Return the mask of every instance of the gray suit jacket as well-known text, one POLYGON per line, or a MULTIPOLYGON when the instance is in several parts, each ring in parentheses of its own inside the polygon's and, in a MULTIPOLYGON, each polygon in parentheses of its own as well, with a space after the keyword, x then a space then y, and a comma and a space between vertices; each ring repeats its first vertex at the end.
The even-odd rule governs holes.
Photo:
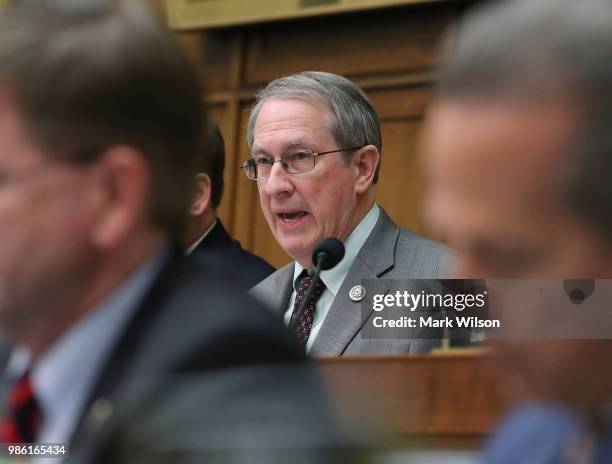
MULTIPOLYGON (((373 230, 355 259, 331 306, 309 353, 314 356, 328 356, 370 354, 393 354, 426 352, 438 345, 442 335, 441 330, 439 335, 428 333, 427 337, 417 338, 374 339, 362 338, 362 328, 374 315, 370 305, 370 310, 362 316, 362 303, 352 301, 348 296, 350 289, 368 279, 379 283, 376 293, 383 293, 388 290, 380 279, 431 279, 440 278, 447 252, 444 246, 419 236, 408 230, 398 227, 381 208, 380 216, 373 230)), ((292 291, 292 282, 295 262, 291 262, 261 282, 250 291, 253 296, 281 315, 286 311, 292 291)))

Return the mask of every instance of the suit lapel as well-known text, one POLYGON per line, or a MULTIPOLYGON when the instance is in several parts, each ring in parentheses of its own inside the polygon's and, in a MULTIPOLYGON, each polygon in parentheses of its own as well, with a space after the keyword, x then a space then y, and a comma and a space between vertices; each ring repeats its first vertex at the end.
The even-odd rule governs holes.
POLYGON ((147 327, 165 307, 159 303, 165 300, 168 290, 173 287, 173 282, 182 278, 184 257, 179 246, 173 245, 166 263, 151 285, 150 289, 119 337, 118 343, 112 350, 109 357, 98 373, 98 377, 85 404, 85 408, 69 441, 71 451, 77 458, 73 462, 94 462, 93 458, 109 429, 109 424, 117 421, 115 403, 130 404, 124 400, 131 392, 134 383, 138 384, 139 375, 147 371, 142 367, 146 365, 139 350, 133 348, 143 344, 149 335, 147 327))
POLYGON ((381 207, 379 218, 373 230, 355 259, 347 275, 333 301, 328 313, 312 346, 310 354, 317 356, 333 356, 342 354, 368 318, 372 312, 372 306, 369 302, 373 293, 384 293, 388 290, 378 278, 394 265, 395 255, 395 247, 399 234, 400 228, 394 224, 381 207), (368 281, 366 298, 360 302, 354 302, 349 297, 349 290, 357 285, 364 285, 364 279, 368 281))
POLYGON ((377 279, 376 275, 357 257, 334 299, 328 313, 312 346, 310 354, 316 356, 336 356, 342 353, 363 324, 362 319, 362 302, 354 302, 349 297, 349 290, 356 285, 361 285, 364 279, 377 279))
POLYGON ((273 310, 276 313, 283 315, 287 309, 288 302, 290 298, 293 287, 292 285, 294 272, 294 262, 291 262, 272 275, 269 290, 267 293, 265 303, 269 305, 273 310))

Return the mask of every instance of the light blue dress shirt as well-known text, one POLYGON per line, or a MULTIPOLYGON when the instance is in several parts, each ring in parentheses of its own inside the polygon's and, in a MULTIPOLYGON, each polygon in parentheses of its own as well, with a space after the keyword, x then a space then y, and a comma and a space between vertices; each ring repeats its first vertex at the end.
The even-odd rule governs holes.
MULTIPOLYGON (((379 218, 380 209, 375 203, 362 220, 353 230, 344 243, 345 249, 345 256, 335 267, 329 270, 321 272, 320 277, 326 288, 321 295, 316 305, 315 314, 313 322, 312 330, 306 345, 306 352, 309 352, 321 328, 323 322, 330 308, 333 301, 349 271, 356 257, 367 239, 373 230, 379 218)), ((297 262, 295 261, 293 283, 293 289, 287 309, 284 315, 284 321, 288 326, 291 316, 296 296, 296 291, 299 283, 298 278, 304 268, 297 262)))
MULTIPOLYGON (((42 423, 37 442, 66 444, 73 433, 83 409, 101 370, 126 325, 146 294, 166 258, 168 251, 164 248, 142 266, 117 290, 73 326, 30 366, 30 355, 26 348, 20 347, 13 351, 7 367, 7 374, 15 380, 29 368, 33 388, 41 410, 42 423)), ((58 463, 59 459, 50 459, 48 461, 58 463)))

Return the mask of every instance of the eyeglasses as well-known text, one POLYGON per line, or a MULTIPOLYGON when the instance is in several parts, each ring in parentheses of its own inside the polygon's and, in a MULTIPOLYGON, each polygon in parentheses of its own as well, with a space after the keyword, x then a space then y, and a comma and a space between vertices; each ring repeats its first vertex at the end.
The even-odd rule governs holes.
POLYGON ((354 147, 352 148, 345 148, 321 152, 314 152, 308 149, 294 149, 287 152, 282 155, 281 159, 275 160, 271 157, 267 155, 256 155, 246 160, 241 167, 247 177, 251 180, 265 180, 269 178, 272 168, 275 163, 280 162, 284 170, 290 174, 301 174, 312 170, 315 166, 315 161, 318 156, 345 151, 352 151, 360 149, 362 147, 354 147))

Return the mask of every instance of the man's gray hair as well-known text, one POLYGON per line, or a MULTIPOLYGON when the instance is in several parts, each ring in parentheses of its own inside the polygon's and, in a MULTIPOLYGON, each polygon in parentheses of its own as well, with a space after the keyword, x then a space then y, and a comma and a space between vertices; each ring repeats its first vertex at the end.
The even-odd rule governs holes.
MULTIPOLYGON (((288 98, 299 99, 321 103, 329 108, 329 114, 328 127, 339 148, 360 147, 370 144, 376 146, 381 154, 382 142, 379 118, 365 93, 350 80, 335 74, 317 71, 306 71, 277 79, 271 82, 263 89, 257 93, 255 102, 251 110, 247 128, 247 142, 250 149, 253 145, 255 124, 262 105, 270 98, 288 98)), ((343 160, 348 164, 353 153, 342 153, 343 160)), ((380 160, 374 175, 374 183, 378 181, 380 166, 380 160)))
POLYGON ((608 0, 515 0, 500 2, 486 6, 466 18, 448 44, 441 71, 439 96, 442 100, 477 99, 538 102, 561 101, 576 102, 579 113, 584 115, 580 123, 580 135, 567 153, 569 161, 567 198, 568 204, 584 217, 612 243, 612 2, 608 0))

